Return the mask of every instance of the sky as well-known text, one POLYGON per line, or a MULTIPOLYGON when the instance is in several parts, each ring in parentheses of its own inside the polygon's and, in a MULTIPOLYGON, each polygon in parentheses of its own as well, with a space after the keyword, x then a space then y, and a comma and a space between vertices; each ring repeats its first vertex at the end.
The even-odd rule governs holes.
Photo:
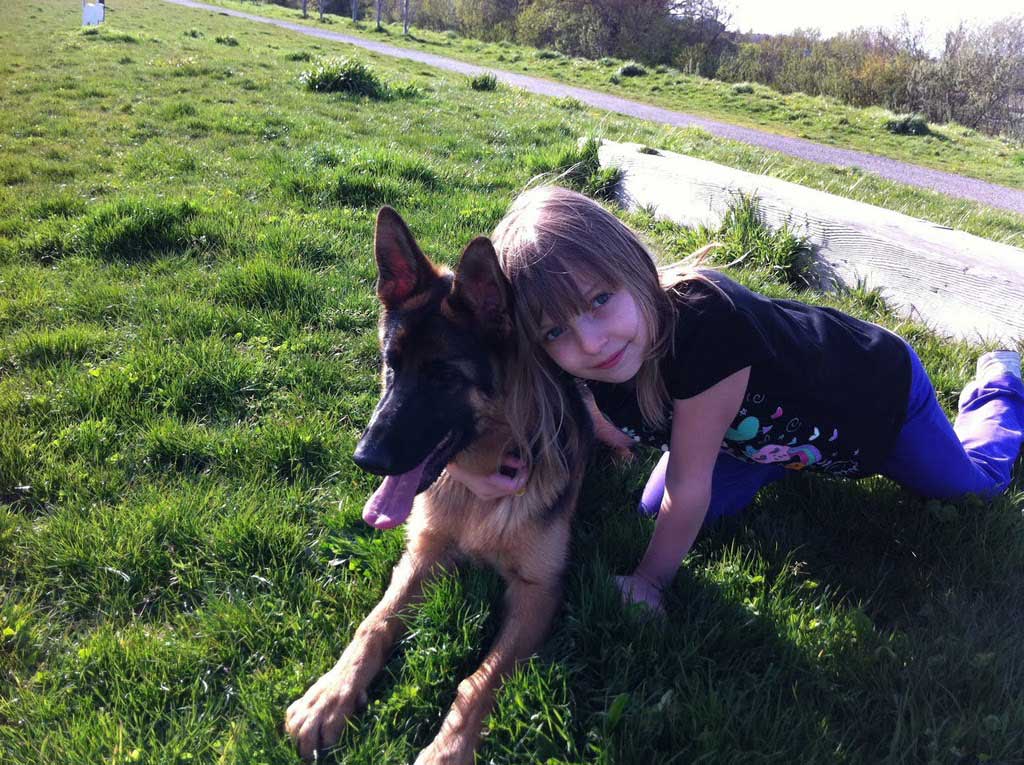
POLYGON ((945 32, 955 27, 962 20, 969 22, 988 22, 1002 17, 1024 15, 1024 0, 973 0, 969 2, 953 2, 949 0, 721 0, 721 4, 733 15, 728 28, 746 32, 783 33, 799 27, 820 29, 825 37, 860 26, 894 28, 904 14, 915 28, 922 25, 926 33, 925 46, 935 54, 941 50, 945 32))

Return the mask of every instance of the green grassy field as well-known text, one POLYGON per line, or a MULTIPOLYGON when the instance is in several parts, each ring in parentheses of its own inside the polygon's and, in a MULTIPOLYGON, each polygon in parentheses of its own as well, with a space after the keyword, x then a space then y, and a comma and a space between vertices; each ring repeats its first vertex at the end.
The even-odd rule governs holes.
POLYGON ((353 22, 350 17, 329 15, 321 22, 312 8, 308 19, 302 19, 301 12, 258 0, 210 0, 212 4, 376 40, 500 69, 533 75, 665 107, 831 145, 859 150, 1024 189, 1024 145, 1018 140, 989 136, 958 124, 932 125, 930 136, 899 136, 884 130, 884 123, 895 115, 884 108, 853 108, 834 98, 809 96, 802 93, 783 94, 759 84, 724 82, 685 74, 668 66, 646 67, 644 75, 626 76, 619 71, 630 62, 610 57, 596 61, 508 43, 489 43, 461 37, 452 32, 435 32, 413 26, 407 38, 400 23, 385 24, 380 32, 371 18, 353 22))
MULTIPOLYGON (((595 135, 686 150, 740 167, 760 169, 1021 244, 1024 221, 849 173, 817 168, 715 140, 697 131, 669 131, 510 90, 474 91, 466 78, 358 53, 393 91, 382 100, 312 93, 298 83, 311 58, 350 50, 150 0, 121 0, 104 28, 82 31, 78 5, 15 3, 0 34, 0 597, 0 763, 295 763, 281 728, 285 707, 332 663, 384 588, 402 545, 401 532, 375 533, 359 517, 375 482, 348 459, 378 394, 371 225, 380 203, 400 209, 427 252, 449 263, 471 237, 491 230, 514 195, 535 175, 572 161, 578 136, 595 135)), ((480 763, 1024 762, 1024 469, 1006 498, 993 504, 923 502, 879 478, 852 484, 803 479, 766 490, 742 520, 702 535, 669 594, 666 621, 647 621, 621 608, 608 578, 636 564, 652 526, 632 511, 650 458, 626 469, 598 454, 588 478, 574 535, 565 607, 543 652, 508 681, 481 747, 480 763)), ((493 574, 469 568, 436 584, 333 757, 337 763, 405 763, 432 738, 461 678, 474 668, 498 625, 501 583, 493 574)), ((917 346, 949 410, 979 351, 894 318, 871 292, 802 296, 893 326, 917 346)), ((772 294, 792 294, 773 268, 794 244, 740 220, 727 233, 729 258, 755 248, 761 266, 734 275, 772 294)), ((639 215, 628 217, 670 259, 689 251, 701 238, 639 215)))

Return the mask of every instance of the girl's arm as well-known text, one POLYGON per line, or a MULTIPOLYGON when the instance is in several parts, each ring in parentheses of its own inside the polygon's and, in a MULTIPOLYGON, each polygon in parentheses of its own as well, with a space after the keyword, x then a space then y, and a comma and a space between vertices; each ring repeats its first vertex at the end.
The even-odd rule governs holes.
POLYGON ((619 580, 624 597, 660 608, 661 590, 672 581, 683 558, 692 546, 707 513, 711 497, 712 475, 725 433, 741 407, 751 369, 747 367, 723 379, 698 395, 688 399, 674 401, 669 463, 666 478, 666 488, 652 538, 641 562, 633 575, 619 580))

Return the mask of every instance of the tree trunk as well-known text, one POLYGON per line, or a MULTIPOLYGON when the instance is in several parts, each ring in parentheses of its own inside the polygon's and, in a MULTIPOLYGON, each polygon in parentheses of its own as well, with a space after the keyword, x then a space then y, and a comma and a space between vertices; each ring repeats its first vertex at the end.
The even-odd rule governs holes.
POLYGON ((403 34, 408 37, 409 34, 409 0, 403 0, 403 34))
POLYGON ((383 0, 376 0, 376 28, 378 32, 382 30, 381 20, 382 14, 382 6, 383 0))
POLYGON ((302 0, 302 14, 303 18, 308 18, 308 14, 307 10, 308 6, 308 0, 302 0))
POLYGON ((359 0, 352 0, 351 4, 352 14, 352 21, 354 22, 358 21, 359 0))

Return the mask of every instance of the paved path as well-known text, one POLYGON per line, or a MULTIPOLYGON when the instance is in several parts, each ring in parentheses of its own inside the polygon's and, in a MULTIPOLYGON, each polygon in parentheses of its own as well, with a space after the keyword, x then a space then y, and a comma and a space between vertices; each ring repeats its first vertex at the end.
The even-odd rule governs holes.
POLYGON ((915 165, 863 152, 832 147, 807 140, 729 124, 548 80, 471 64, 424 52, 390 45, 317 28, 188 0, 164 0, 179 5, 272 25, 306 35, 357 46, 384 55, 413 60, 438 68, 469 75, 491 72, 501 81, 537 94, 573 98, 594 107, 655 122, 682 127, 700 127, 715 135, 807 160, 831 165, 860 168, 891 180, 978 202, 993 207, 1024 215, 1024 191, 915 165))

